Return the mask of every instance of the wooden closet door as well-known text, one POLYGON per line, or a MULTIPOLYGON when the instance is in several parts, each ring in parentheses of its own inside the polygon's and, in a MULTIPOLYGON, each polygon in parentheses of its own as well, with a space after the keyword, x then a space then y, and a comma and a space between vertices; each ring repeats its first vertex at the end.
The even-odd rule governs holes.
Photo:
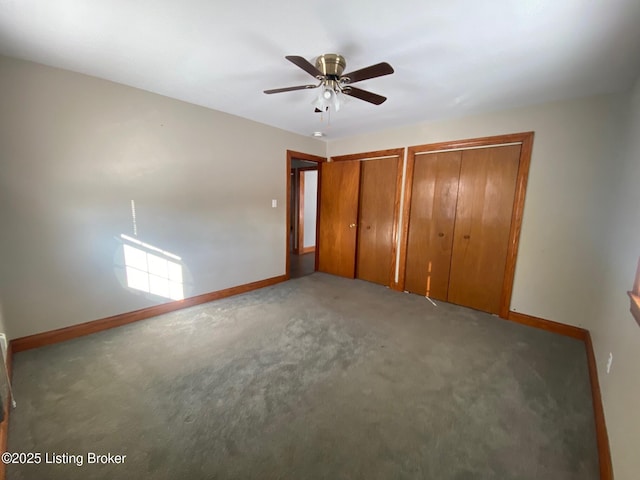
POLYGON ((462 154, 461 151, 450 152, 416 155, 414 165, 408 231, 405 278, 405 290, 447 302, 457 196, 462 154))
POLYGON ((499 313, 502 289, 504 281, 506 261, 520 154, 520 145, 463 150, 457 207, 449 288, 449 302, 496 314, 499 313))
POLYGON ((360 169, 360 161, 345 161, 343 162, 322 162, 321 167, 322 178, 320 196, 320 220, 318 230, 318 271, 354 279, 355 273, 356 239, 357 233, 360 169))
POLYGON ((374 160, 367 160, 362 162, 360 190, 360 206, 356 278, 388 286, 391 282, 392 255, 394 238, 393 239, 397 177, 399 165, 399 157, 374 160))

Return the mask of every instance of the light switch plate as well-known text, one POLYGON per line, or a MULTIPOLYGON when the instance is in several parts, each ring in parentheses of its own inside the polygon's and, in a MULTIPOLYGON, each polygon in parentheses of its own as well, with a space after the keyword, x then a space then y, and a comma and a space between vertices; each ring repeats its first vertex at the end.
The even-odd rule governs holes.
POLYGON ((277 208, 277 199, 272 199, 272 208, 277 208))

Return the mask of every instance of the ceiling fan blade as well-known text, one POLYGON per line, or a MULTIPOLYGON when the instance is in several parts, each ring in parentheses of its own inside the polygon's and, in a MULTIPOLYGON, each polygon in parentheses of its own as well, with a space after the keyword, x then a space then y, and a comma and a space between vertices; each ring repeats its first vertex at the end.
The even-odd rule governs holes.
POLYGON ((263 92, 266 94, 271 94, 299 90, 316 88, 320 85, 302 85, 300 86, 286 87, 282 88, 266 90, 263 92))
POLYGON ((304 58, 300 56, 286 56, 285 58, 314 77, 323 76, 322 72, 320 72, 317 68, 304 58))
POLYGON ((341 78, 348 79, 347 83, 351 84, 365 80, 382 76, 394 73, 393 68, 387 62, 383 62, 371 66, 342 75, 341 78))
POLYGON ((388 99, 383 96, 364 90, 354 87, 346 87, 342 90, 344 94, 363 100, 376 105, 380 105, 388 99))

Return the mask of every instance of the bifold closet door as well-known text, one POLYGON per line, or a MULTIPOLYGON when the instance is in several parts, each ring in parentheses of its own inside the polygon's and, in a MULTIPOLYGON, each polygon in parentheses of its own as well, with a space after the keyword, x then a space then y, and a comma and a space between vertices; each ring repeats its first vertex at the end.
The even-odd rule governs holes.
POLYGON ((360 196, 360 204, 356 274, 357 278, 384 285, 390 285, 391 281, 392 256, 394 239, 394 223, 396 203, 396 195, 398 170, 400 165, 399 157, 363 161, 361 169, 360 196))
POLYGON ((449 302, 496 314, 500 312, 501 295, 504 281, 506 263, 521 145, 506 146, 476 149, 463 151, 461 164, 448 296, 449 302))
POLYGON ((360 176, 360 161, 345 161, 343 162, 322 162, 321 168, 320 217, 318 233, 319 238, 318 249, 318 271, 350 278, 355 278, 355 266, 360 176))
POLYGON ((414 162, 407 244, 405 279, 405 290, 447 302, 458 189, 462 151, 415 155, 414 162))

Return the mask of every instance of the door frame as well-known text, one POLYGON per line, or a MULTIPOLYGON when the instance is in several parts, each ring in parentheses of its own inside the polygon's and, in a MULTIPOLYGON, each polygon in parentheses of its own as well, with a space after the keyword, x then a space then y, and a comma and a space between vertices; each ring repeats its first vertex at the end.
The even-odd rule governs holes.
POLYGON ((402 217, 399 279, 399 283, 404 290, 409 217, 412 194, 413 176, 416 155, 424 153, 432 153, 438 151, 450 151, 492 147, 502 145, 520 143, 521 147, 509 238, 506 263, 501 295, 499 317, 507 319, 509 314, 517 256, 525 199, 534 135, 533 131, 518 133, 443 142, 413 146, 408 148, 404 190, 404 197, 402 217))
MULTIPOLYGON (((316 225, 319 225, 320 204, 319 199, 321 183, 321 163, 326 162, 328 158, 319 156, 291 150, 286 150, 286 223, 285 246, 285 256, 286 260, 285 267, 285 276, 287 280, 290 279, 290 251, 291 207, 291 168, 292 160, 295 159, 314 162, 317 163, 318 178, 316 220, 316 225)), ((317 271, 318 261, 318 228, 316 228, 316 239, 315 262, 314 271, 317 271)))
MULTIPOLYGON (((401 290, 400 283, 395 281, 395 272, 397 268, 398 246, 398 242, 400 233, 399 224, 401 212, 401 204, 403 173, 403 165, 405 152, 405 148, 390 149, 374 151, 352 154, 330 157, 329 161, 364 161, 380 159, 392 157, 398 157, 398 165, 396 181, 396 191, 394 201, 394 213, 392 237, 392 250, 391 254, 392 262, 390 268, 390 272, 389 287, 395 290, 401 290)), ((357 259, 357 241, 356 246, 355 258, 357 259)), ((358 213, 360 209, 360 205, 358 205, 358 213)))

